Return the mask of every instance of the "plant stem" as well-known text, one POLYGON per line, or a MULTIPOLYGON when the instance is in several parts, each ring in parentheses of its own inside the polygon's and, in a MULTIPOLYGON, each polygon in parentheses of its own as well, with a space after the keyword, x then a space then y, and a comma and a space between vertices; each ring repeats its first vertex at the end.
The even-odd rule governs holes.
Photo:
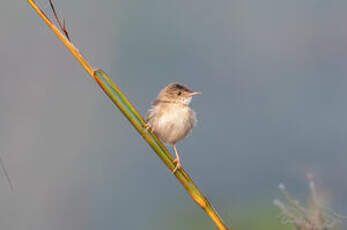
MULTIPOLYGON (((94 70, 73 44, 69 41, 36 4, 33 0, 28 0, 28 2, 39 15, 47 24, 49 27, 58 37, 80 63, 83 67, 118 108, 155 152, 171 172, 175 167, 172 156, 167 149, 162 143, 150 130, 146 128, 146 124, 141 116, 127 98, 106 74, 101 70, 94 70)), ((174 174, 178 180, 193 199, 209 216, 219 229, 224 230, 228 229, 211 204, 200 191, 184 169, 180 168, 174 174)))

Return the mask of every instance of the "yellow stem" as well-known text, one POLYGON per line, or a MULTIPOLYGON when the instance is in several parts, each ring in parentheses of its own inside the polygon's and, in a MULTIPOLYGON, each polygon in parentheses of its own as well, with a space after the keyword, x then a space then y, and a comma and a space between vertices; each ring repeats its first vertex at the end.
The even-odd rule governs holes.
POLYGON ((89 64, 76 47, 67 39, 65 35, 63 35, 60 31, 48 18, 41 9, 37 6, 35 2, 31 0, 28 0, 28 2, 39 15, 46 23, 50 28, 58 37, 68 49, 75 57, 89 74, 95 81, 94 72, 94 70, 89 64))

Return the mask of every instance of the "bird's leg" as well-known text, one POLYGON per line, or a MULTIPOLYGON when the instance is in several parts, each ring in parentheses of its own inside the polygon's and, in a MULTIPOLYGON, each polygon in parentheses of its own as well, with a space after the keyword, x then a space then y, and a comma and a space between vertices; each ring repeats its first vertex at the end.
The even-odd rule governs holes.
POLYGON ((174 163, 176 163, 176 166, 172 172, 174 174, 177 170, 177 169, 181 168, 180 158, 177 151, 176 146, 176 144, 174 144, 173 147, 174 150, 176 155, 176 160, 175 158, 174 163))

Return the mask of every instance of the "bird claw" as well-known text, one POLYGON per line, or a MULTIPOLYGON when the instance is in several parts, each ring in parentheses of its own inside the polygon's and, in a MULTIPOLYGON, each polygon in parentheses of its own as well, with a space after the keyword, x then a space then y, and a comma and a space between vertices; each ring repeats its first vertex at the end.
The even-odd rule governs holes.
POLYGON ((176 171, 181 168, 181 164, 179 160, 177 159, 176 159, 172 162, 177 164, 176 165, 176 166, 172 172, 174 175, 176 171))
POLYGON ((153 132, 153 130, 151 125, 148 121, 145 125, 146 130, 149 131, 153 132))

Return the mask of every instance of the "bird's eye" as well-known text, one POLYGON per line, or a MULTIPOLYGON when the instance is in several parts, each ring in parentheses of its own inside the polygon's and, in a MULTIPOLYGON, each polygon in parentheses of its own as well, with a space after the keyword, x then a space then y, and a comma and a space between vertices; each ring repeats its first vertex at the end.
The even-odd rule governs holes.
POLYGON ((178 91, 177 95, 181 95, 183 93, 180 91, 178 91))

